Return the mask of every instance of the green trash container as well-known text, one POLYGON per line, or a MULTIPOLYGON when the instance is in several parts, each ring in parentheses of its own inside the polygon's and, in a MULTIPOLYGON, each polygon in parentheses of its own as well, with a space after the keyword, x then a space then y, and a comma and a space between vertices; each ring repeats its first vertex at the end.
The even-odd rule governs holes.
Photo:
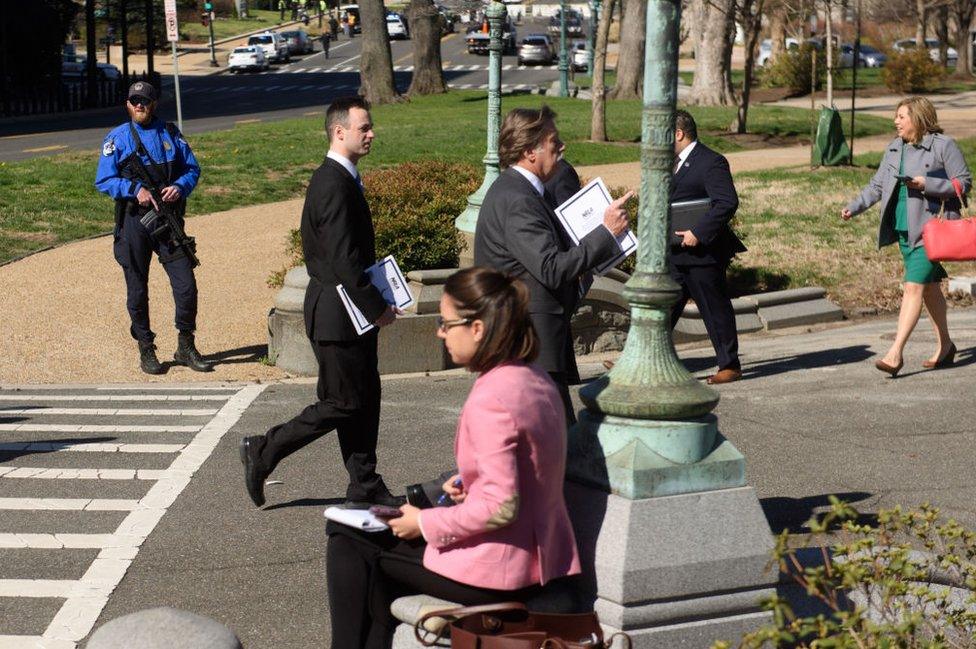
POLYGON ((812 149, 812 158, 811 162, 813 166, 835 166, 849 163, 850 157, 850 150, 843 133, 841 117, 839 111, 833 108, 823 107, 820 112, 815 140, 812 149))

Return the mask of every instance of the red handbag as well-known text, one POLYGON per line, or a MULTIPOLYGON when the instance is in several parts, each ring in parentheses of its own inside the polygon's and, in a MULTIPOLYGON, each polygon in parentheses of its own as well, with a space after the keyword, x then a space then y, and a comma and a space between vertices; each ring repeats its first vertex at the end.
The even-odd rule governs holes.
MULTIPOLYGON (((926 254, 930 261, 934 262, 953 261, 971 261, 976 260, 976 218, 963 218, 951 220, 944 218, 944 200, 938 216, 929 220, 923 227, 922 237, 926 254)), ((960 203, 960 212, 964 211, 966 205, 962 197, 960 180, 953 178, 952 183, 960 203)))
POLYGON ((451 649, 609 649, 615 638, 620 637, 626 649, 631 648, 631 638, 625 633, 616 633, 606 642, 596 613, 570 614, 551 614, 528 611, 523 603, 516 602, 507 602, 496 604, 455 608, 427 613, 415 625, 415 637, 423 645, 428 647, 437 645, 446 631, 450 630, 451 649), (434 636, 426 634, 426 622, 432 618, 454 618, 451 622, 442 626, 434 636))

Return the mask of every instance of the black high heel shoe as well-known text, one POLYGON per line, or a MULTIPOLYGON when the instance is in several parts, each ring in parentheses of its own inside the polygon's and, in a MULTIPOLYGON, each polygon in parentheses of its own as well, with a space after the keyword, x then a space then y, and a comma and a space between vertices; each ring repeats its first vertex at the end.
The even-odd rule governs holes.
POLYGON ((951 342, 945 353, 936 361, 923 361, 922 366, 929 369, 939 369, 952 366, 954 363, 954 359, 957 352, 957 347, 951 342))

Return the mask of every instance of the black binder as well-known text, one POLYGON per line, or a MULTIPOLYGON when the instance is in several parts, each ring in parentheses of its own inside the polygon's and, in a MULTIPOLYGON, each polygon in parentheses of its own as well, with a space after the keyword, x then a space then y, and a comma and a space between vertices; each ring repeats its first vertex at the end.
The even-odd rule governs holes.
POLYGON ((670 238, 671 246, 680 247, 684 238, 674 234, 675 231, 682 231, 692 229, 711 207, 711 199, 706 198, 687 201, 683 201, 670 204, 671 227, 670 238))

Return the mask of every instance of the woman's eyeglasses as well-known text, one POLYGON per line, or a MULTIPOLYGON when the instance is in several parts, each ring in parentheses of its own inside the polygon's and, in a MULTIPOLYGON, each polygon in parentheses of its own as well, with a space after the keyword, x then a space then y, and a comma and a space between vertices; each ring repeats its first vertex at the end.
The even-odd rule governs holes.
POLYGON ((438 330, 445 333, 450 329, 457 326, 467 325, 472 321, 468 318, 460 318, 453 320, 445 320, 440 316, 438 316, 436 321, 438 330))

